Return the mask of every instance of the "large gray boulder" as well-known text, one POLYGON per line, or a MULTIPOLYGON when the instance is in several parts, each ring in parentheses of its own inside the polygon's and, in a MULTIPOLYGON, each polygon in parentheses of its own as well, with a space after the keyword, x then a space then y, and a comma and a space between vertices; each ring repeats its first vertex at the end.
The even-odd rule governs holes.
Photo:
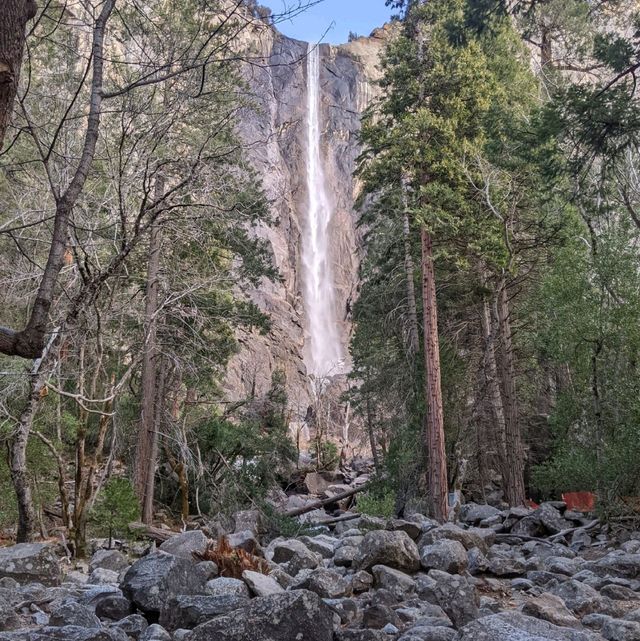
POLYGON ((194 552, 203 552, 207 546, 208 540, 202 531, 198 530, 193 530, 180 533, 163 542, 159 549, 163 552, 185 559, 192 560, 194 552))
POLYGON ((62 603, 53 609, 50 616, 49 625, 58 627, 69 626, 77 626, 87 628, 100 628, 100 620, 90 608, 77 602, 69 600, 62 603))
POLYGON ((415 591, 416 585, 415 581, 412 577, 405 573, 383 565, 377 565, 372 568, 372 573, 374 577, 374 584, 376 588, 386 589, 399 599, 405 598, 410 594, 415 591))
POLYGON ((40 583, 47 586, 58 586, 61 582, 61 571, 59 561, 51 547, 47 544, 35 543, 24 543, 0 549, 0 578, 7 577, 15 579, 19 584, 34 583, 40 583))
POLYGON ((97 569, 104 569, 119 572, 127 568, 129 564, 126 557, 121 552, 117 550, 99 549, 92 555, 89 566, 89 571, 92 572, 97 569))
POLYGON ((452 523, 447 523, 443 525, 429 530, 422 535, 418 543, 419 547, 433 544, 441 540, 452 540, 457 541, 463 545, 467 551, 477 546, 485 555, 495 540, 495 533, 492 529, 474 528, 464 529, 452 523))
POLYGON ((245 582, 239 579, 228 577, 219 577, 208 581, 205 586, 205 590, 206 594, 213 596, 229 595, 244 596, 249 598, 250 592, 245 582))
POLYGON ((396 569, 409 572, 416 572, 420 567, 420 554, 415 542, 403 531, 373 531, 366 534, 359 547, 357 556, 354 561, 356 568, 362 570, 368 570, 377 565, 384 565, 396 569))
POLYGON ((167 602, 161 611, 159 622, 164 628, 170 631, 178 629, 192 629, 201 624, 211 620, 221 615, 227 614, 246 605, 249 601, 246 597, 234 596, 197 596, 182 595, 174 597, 167 602))
POLYGON ((601 629, 602 636, 609 641, 636 641, 640 639, 640 623, 636 622, 616 619, 611 618, 605 621, 601 629))
POLYGON ((255 571, 245 570, 242 575, 243 580, 246 584, 252 594, 259 597, 263 597, 283 592, 284 590, 280 584, 272 577, 255 571))
POLYGON ((600 595, 598 591, 586 584, 575 580, 567 580, 551 588, 549 592, 561 598, 569 609, 575 614, 580 617, 594 613, 601 613, 614 615, 617 614, 615 602, 600 595))
POLYGON ((46 627, 36 631, 32 631, 29 637, 29 641, 129 641, 129 637, 121 630, 117 628, 105 628, 97 629, 74 626, 70 626, 60 627, 46 627))
POLYGON ((466 570, 468 563, 467 553, 465 548, 459 541, 447 539, 441 539, 430 545, 425 545, 420 548, 420 555, 422 567, 427 570, 434 569, 440 570, 452 574, 460 574, 466 570))
POLYGON ((600 636, 592 632, 560 627, 515 611, 511 611, 484 617, 465 626, 461 631, 457 641, 603 641, 600 636))
POLYGON ((195 628, 190 636, 188 641, 332 641, 334 629, 339 623, 339 617, 314 593, 304 590, 298 590, 252 600, 247 606, 229 615, 218 617, 195 628))
POLYGON ((431 570, 427 577, 423 578, 420 588, 423 598, 432 603, 439 606, 448 616, 456 628, 462 627, 479 616, 479 599, 476 589, 465 576, 453 575, 437 570, 431 570))
POLYGON ((610 553, 598 560, 584 564, 584 568, 591 571, 598 576, 613 576, 619 578, 640 579, 640 554, 632 553, 627 553, 617 550, 610 553))
POLYGON ((268 555, 274 563, 283 564, 283 566, 290 575, 294 576, 303 569, 312 569, 318 567, 322 559, 321 555, 311 551, 305 544, 295 538, 276 542, 270 548, 270 552, 268 555))
POLYGON ((564 530, 572 527, 572 523, 563 518, 559 510, 549 503, 544 503, 534 511, 515 524, 511 530, 511 533, 529 536, 541 536, 557 534, 564 530))
POLYGON ((157 552, 142 558, 135 562, 126 573, 120 586, 123 593, 142 611, 149 614, 159 614, 165 604, 173 597, 180 595, 189 595, 204 594, 207 575, 200 570, 197 565, 187 559, 162 552, 157 552))
POLYGON ((469 503, 462 506, 460 512, 460 520, 464 523, 471 525, 477 525, 482 521, 497 516, 501 514, 500 510, 490 505, 484 504, 469 503))
POLYGON ((302 577, 294 583, 293 588, 309 590, 317 594, 322 598, 335 599, 347 595, 349 585, 346 579, 333 570, 325 568, 317 568, 306 573, 301 573, 302 577))

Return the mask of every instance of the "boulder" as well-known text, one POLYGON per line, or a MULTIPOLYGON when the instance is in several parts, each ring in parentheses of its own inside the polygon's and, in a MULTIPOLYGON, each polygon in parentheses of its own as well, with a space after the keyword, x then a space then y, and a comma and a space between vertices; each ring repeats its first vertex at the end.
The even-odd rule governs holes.
POLYGON ((113 628, 107 629, 87 628, 76 626, 65 626, 63 627, 46 627, 36 631, 32 631, 28 638, 31 641, 129 641, 129 639, 123 631, 113 628))
POLYGON ((75 601, 65 601, 52 610, 49 620, 49 625, 57 627, 70 626, 75 626, 87 628, 96 628, 100 627, 100 621, 90 608, 75 601))
POLYGON ((286 564, 286 570, 291 576, 295 576, 301 569, 312 569, 318 566, 322 557, 312 551, 303 543, 296 539, 289 539, 276 542, 270 546, 270 551, 268 555, 273 562, 280 564, 286 564))
POLYGON ((162 552, 157 552, 142 558, 135 562, 126 573, 121 584, 122 591, 142 612, 150 614, 158 614, 166 602, 174 596, 203 594, 205 589, 206 577, 193 562, 182 557, 162 552))
POLYGON ((404 598, 409 594, 415 591, 416 583, 412 577, 398 570, 382 565, 377 565, 372 568, 372 572, 374 577, 374 584, 376 588, 382 588, 387 590, 400 599, 404 598))
POLYGON ((272 577, 257 572, 245 570, 241 576, 252 594, 259 597, 265 597, 274 594, 280 593, 284 591, 278 582, 272 577))
POLYGON ((474 547, 478 547, 485 555, 495 540, 495 533, 493 530, 477 528, 464 529, 451 523, 446 524, 429 530, 423 534, 418 543, 419 547, 433 544, 441 540, 452 540, 457 541, 463 545, 466 550, 470 550, 474 547))
POLYGON ((116 623, 114 627, 121 630, 129 637, 135 640, 139 640, 148 627, 148 623, 144 617, 138 614, 131 614, 116 623))
POLYGON ((540 507, 514 525, 510 532, 528 536, 541 536, 557 534, 571 527, 571 523, 563 518, 559 510, 552 503, 543 503, 540 507))
POLYGON ((561 627, 514 611, 510 611, 484 617, 465 626, 461 631, 457 641, 601 641, 601 636, 591 632, 561 627))
POLYGON ((457 637, 456 631, 449 628, 441 627, 424 626, 420 625, 413 628, 408 631, 399 638, 398 641, 455 641, 457 637))
POLYGON ((14 579, 20 584, 35 583, 40 583, 46 586, 56 586, 61 584, 61 571, 59 561, 50 545, 39 543, 24 543, 0 549, 0 578, 7 577, 14 579))
POLYGON ((308 572, 300 581, 296 581, 293 585, 293 589, 305 589, 313 592, 317 594, 322 598, 336 599, 345 596, 348 590, 348 582, 339 574, 332 570, 324 568, 317 568, 308 572))
POLYGON ((14 604, 10 601, 1 596, 0 597, 0 630, 10 630, 19 626, 19 621, 14 608, 14 604))
MULTIPOLYGON (((354 573, 351 577, 351 588, 354 593, 360 593, 368 591, 372 587, 374 580, 373 576, 369 572, 363 571, 359 571, 354 573)), ((380 566, 373 566, 376 567, 382 567, 380 566)))
POLYGON ((157 624, 153 624, 148 627, 140 637, 139 641, 171 641, 171 635, 161 626, 157 624))
POLYGON ((92 572, 99 568, 110 570, 118 573, 128 567, 129 564, 126 557, 119 550, 98 549, 92 556, 89 565, 89 571, 92 572))
POLYGON ((585 569, 589 570, 598 576, 613 576, 621 578, 636 579, 640 579, 640 554, 631 554, 616 550, 595 561, 585 564, 585 569))
POLYGON ((130 601, 123 596, 116 594, 108 595, 102 599, 99 600, 95 608, 95 614, 101 619, 106 619, 112 621, 118 621, 126 617, 132 613, 132 607, 130 601))
POLYGON ((88 583, 94 585, 117 585, 119 582, 119 573, 115 571, 103 568, 96 568, 91 573, 89 577, 88 583))
POLYGON ((239 532, 248 530, 252 531, 256 536, 264 532, 264 527, 262 513, 258 510, 245 510, 234 513, 234 520, 235 532, 239 532))
POLYGON ((246 583, 242 580, 228 577, 220 577, 208 581, 205 586, 205 593, 213 596, 232 595, 249 597, 250 593, 246 583))
POLYGON ((254 533, 250 530, 244 530, 244 531, 233 533, 228 536, 228 541, 231 547, 235 549, 242 549, 251 554, 258 555, 262 555, 262 549, 254 533))
POLYGON ((548 593, 544 593, 538 597, 533 598, 524 603, 522 607, 522 611, 525 615, 532 616, 562 627, 580 627, 580 621, 570 612, 561 598, 555 595, 548 593))
POLYGON ((166 603, 161 612, 159 622, 164 628, 171 631, 178 629, 192 629, 201 624, 211 620, 218 616, 227 614, 240 608, 248 603, 248 598, 233 595, 219 596, 198 596, 181 595, 172 598, 166 603))
POLYGON ((420 555, 416 543, 403 531, 384 531, 380 530, 370 532, 366 534, 359 548, 357 557, 354 561, 355 566, 361 570, 369 570, 375 565, 385 565, 395 569, 411 572, 417 571, 420 567, 420 555))
POLYGON ((424 596, 429 602, 440 606, 450 619, 455 627, 460 628, 479 616, 479 599, 476 589, 465 576, 453 575, 437 570, 431 570, 428 574, 427 580, 422 584, 421 589, 424 596))
POLYGON ((334 628, 337 627, 339 619, 329 607, 314 593, 304 590, 296 590, 254 599, 246 606, 232 614, 219 617, 195 628, 190 636, 188 641, 303 641, 332 641, 334 628))
POLYGON ((420 557, 422 567, 427 570, 435 569, 452 574, 460 574, 466 570, 468 563, 467 553, 464 546, 456 540, 442 539, 430 545, 425 545, 420 548, 420 557))
POLYGON ((358 558, 359 554, 359 549, 352 546, 342 546, 336 550, 333 560, 334 564, 339 567, 351 567, 358 558))
POLYGON ((362 625, 367 628, 381 630, 390 624, 397 627, 402 624, 397 614, 388 606, 381 604, 374 604, 364 610, 363 614, 362 625))
POLYGON ((610 614, 608 606, 611 602, 600 595, 597 590, 583 583, 573 580, 567 580, 553 587, 549 590, 552 594, 561 598, 569 609, 575 614, 580 617, 593 613, 603 613, 610 614))
POLYGON ((197 530, 183 532, 172 537, 162 543, 159 549, 161 551, 184 559, 193 560, 193 552, 198 552, 203 553, 209 541, 202 531, 197 530))
POLYGON ((502 513, 498 509, 492 506, 485 504, 467 503, 461 507, 459 518, 464 523, 471 525, 478 525, 481 521, 499 516, 502 513))
POLYGON ((328 559, 332 558, 334 554, 338 541, 336 538, 326 535, 319 535, 314 537, 306 536, 300 537, 300 541, 304 543, 308 549, 317 554, 320 554, 323 558, 328 559))
POLYGON ((422 528, 419 523, 411 521, 399 519, 391 519, 387 524, 386 529, 393 531, 403 531, 407 533, 412 540, 416 541, 422 534, 422 528))
POLYGON ((637 622, 615 619, 610 618, 603 623, 601 630, 602 636, 609 641, 640 641, 640 623, 637 622))

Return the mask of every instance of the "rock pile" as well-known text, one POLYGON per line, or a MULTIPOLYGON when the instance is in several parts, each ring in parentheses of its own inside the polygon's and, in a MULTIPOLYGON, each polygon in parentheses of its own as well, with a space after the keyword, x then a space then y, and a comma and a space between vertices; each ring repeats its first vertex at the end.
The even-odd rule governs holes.
POLYGON ((246 570, 240 578, 218 577, 218 567, 210 561, 197 562, 192 553, 202 551, 208 542, 199 530, 180 534, 132 563, 119 551, 97 550, 86 572, 63 571, 53 548, 41 544, 17 545, 0 551, 0 641, 271 641, 640 641, 640 532, 630 534, 625 542, 614 542, 598 524, 554 501, 535 509, 499 510, 488 505, 463 505, 459 523, 441 525, 419 514, 398 521, 362 516, 299 537, 259 541, 258 520, 242 514, 229 540, 264 556, 270 568, 270 575, 246 570))

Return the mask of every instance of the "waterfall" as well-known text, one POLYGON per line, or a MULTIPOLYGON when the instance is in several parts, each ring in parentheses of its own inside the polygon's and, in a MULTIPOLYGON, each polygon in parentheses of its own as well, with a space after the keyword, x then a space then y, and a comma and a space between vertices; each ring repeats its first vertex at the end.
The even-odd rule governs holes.
POLYGON ((321 99, 320 76, 320 46, 309 44, 307 61, 307 185, 308 197, 306 221, 303 227, 302 252, 304 302, 307 319, 307 358, 309 372, 319 377, 340 373, 342 367, 343 353, 336 307, 335 287, 331 255, 330 230, 333 212, 328 195, 322 163, 321 146, 321 99))

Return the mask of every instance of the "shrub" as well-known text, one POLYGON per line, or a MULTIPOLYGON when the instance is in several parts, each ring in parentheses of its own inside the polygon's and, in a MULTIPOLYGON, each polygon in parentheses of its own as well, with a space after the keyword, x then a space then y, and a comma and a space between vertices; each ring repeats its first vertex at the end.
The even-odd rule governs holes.
POLYGON ((362 514, 379 517, 390 518, 394 516, 395 512, 395 497, 394 492, 389 489, 382 488, 377 491, 373 490, 359 495, 357 499, 357 509, 362 514))
POLYGON ((340 460, 338 448, 336 444, 330 441, 322 441, 318 446, 317 442, 312 444, 310 451, 311 456, 316 460, 318 469, 322 470, 333 471, 337 469, 340 460))
POLYGON ((227 537, 223 536, 216 541, 209 544, 204 552, 194 552, 193 555, 196 560, 203 561, 213 561, 218 567, 220 576, 224 577, 240 579, 244 571, 248 570, 261 573, 265 575, 269 573, 269 567, 266 560, 251 554, 240 548, 232 548, 227 537))
POLYGON ((109 549, 111 548, 113 536, 124 535, 128 532, 129 524, 137 519, 140 513, 140 508, 138 500, 130 481, 125 478, 112 478, 107 482, 92 511, 91 520, 95 528, 102 534, 106 534, 109 539, 109 549))

